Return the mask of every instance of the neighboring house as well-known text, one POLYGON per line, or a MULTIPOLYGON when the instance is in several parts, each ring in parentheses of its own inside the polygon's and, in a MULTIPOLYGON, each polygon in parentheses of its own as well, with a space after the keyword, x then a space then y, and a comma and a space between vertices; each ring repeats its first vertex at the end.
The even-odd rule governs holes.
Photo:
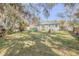
POLYGON ((64 26, 65 30, 72 31, 73 31, 73 27, 71 26, 64 26))
POLYGON ((60 29, 60 24, 57 22, 44 22, 42 23, 38 24, 40 25, 36 25, 36 27, 38 30, 39 31, 50 31, 48 30, 55 31, 59 31, 60 29))
POLYGON ((70 25, 68 25, 70 24, 65 22, 64 26, 63 24, 65 30, 69 31, 73 31, 73 27, 70 25))

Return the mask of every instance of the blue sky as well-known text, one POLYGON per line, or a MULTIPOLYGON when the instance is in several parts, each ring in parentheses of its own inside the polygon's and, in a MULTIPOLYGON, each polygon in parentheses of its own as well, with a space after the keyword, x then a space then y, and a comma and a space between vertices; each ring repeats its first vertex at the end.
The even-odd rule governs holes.
POLYGON ((48 19, 45 19, 44 16, 41 16, 43 20, 56 20, 60 20, 61 18, 57 16, 57 14, 64 11, 64 7, 63 4, 57 4, 55 7, 54 6, 50 12, 50 17, 49 15, 48 19))
MULTIPOLYGON (((64 11, 64 4, 60 3, 57 4, 53 7, 52 8, 50 11, 50 16, 46 19, 43 14, 42 10, 44 10, 42 8, 38 10, 42 11, 41 12, 39 15, 42 21, 43 20, 61 20, 63 18, 58 17, 58 13, 60 13, 64 11)), ((28 9, 30 12, 35 13, 32 8, 31 8, 29 4, 25 5, 27 6, 26 9, 28 9)), ((37 4, 31 4, 35 7, 39 7, 35 5, 37 4)), ((67 19, 67 17, 64 18, 67 19)), ((37 13, 36 14, 37 16, 37 13)))

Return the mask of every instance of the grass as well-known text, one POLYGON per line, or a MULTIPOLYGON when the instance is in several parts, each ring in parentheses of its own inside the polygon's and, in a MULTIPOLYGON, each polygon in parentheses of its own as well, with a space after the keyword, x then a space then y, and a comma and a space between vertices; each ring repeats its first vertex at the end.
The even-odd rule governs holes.
POLYGON ((0 54, 1 55, 12 55, 10 56, 15 55, 21 55, 25 56, 23 55, 29 56, 27 55, 31 56, 29 55, 35 56, 33 55, 43 56, 47 56, 45 55, 49 56, 64 55, 68 56, 66 55, 77 55, 75 56, 79 55, 79 37, 77 36, 72 36, 72 34, 66 31, 61 31, 57 32, 53 32, 51 33, 43 32, 21 32, 8 35, 7 34, 4 41, 4 39, 0 39, 0 45, 2 48, 0 49, 1 53, 2 52, 5 45, 6 48, 4 49, 6 49, 4 53, 5 54, 0 54))
POLYGON ((2 38, 0 38, 0 48, 6 45, 7 41, 2 38))

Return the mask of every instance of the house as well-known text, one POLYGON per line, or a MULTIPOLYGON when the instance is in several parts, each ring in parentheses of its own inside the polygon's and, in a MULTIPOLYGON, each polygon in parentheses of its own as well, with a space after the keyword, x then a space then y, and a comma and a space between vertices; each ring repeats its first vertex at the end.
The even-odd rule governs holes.
POLYGON ((41 22, 40 24, 36 25, 36 27, 38 30, 39 31, 50 31, 48 30, 55 31, 59 31, 60 29, 60 24, 57 22, 41 22))

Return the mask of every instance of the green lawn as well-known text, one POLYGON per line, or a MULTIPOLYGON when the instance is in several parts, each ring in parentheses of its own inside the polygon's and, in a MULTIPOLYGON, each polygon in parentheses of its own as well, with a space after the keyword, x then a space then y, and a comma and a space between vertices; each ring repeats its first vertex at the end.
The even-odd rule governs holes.
POLYGON ((61 56, 59 55, 63 56, 67 55, 66 56, 70 55, 69 56, 73 55, 77 55, 75 56, 79 55, 79 40, 78 36, 74 36, 68 32, 66 31, 60 31, 58 32, 54 32, 50 33, 44 32, 26 32, 16 33, 8 35, 5 36, 3 40, 1 37, 0 42, 0 55, 6 55, 13 56, 17 55, 21 56, 19 55, 24 56, 61 56))

